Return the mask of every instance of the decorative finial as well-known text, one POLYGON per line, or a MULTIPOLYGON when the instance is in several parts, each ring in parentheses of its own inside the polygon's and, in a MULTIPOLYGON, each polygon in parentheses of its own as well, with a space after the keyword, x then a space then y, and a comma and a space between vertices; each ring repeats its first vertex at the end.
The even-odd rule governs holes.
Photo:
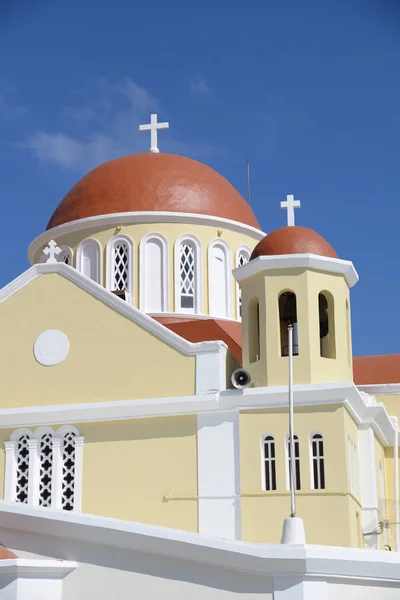
POLYGON ((294 200, 294 196, 292 195, 287 195, 287 201, 284 201, 280 203, 282 209, 287 209, 287 225, 290 226, 294 226, 295 224, 295 220, 294 209, 296 208, 300 208, 301 204, 299 200, 294 200))
POLYGON ((151 143, 150 152, 159 153, 159 150, 157 144, 157 131, 160 129, 165 129, 169 128, 169 122, 159 123, 157 121, 157 114, 151 114, 151 120, 150 124, 139 125, 139 130, 141 131, 150 130, 151 134, 151 143))
POLYGON ((61 252, 62 254, 62 249, 58 247, 55 241, 51 240, 46 248, 44 248, 43 253, 48 257, 46 261, 46 264, 51 264, 58 263, 56 256, 58 256, 61 252))

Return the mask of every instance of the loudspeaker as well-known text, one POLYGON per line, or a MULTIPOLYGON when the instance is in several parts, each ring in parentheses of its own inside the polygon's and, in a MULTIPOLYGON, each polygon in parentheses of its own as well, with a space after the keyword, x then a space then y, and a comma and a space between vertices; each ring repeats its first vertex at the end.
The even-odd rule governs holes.
POLYGON ((242 389, 246 388, 250 385, 251 381, 251 376, 249 372, 242 368, 239 368, 232 373, 231 380, 234 387, 238 389, 242 389))

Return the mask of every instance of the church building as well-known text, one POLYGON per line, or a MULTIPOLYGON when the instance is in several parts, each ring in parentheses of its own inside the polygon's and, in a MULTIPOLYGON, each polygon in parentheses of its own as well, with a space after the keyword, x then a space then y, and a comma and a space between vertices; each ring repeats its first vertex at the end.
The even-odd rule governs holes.
POLYGON ((45 229, 29 245, 30 268, 0 290, 1 365, 0 440, 0 600, 68 600, 166 597, 176 600, 233 600, 240 594, 244 600, 334 600, 393 600, 400 597, 400 532, 398 458, 400 403, 400 355, 354 357, 352 352, 351 291, 359 279, 351 258, 338 256, 333 245, 315 231, 295 224, 295 211, 301 203, 290 195, 281 203, 286 226, 264 233, 248 202, 215 170, 190 158, 158 152, 157 130, 166 126, 151 115, 151 152, 126 156, 102 164, 82 178, 58 204, 45 229), (289 393, 294 403, 293 446, 289 438, 289 393), (291 475, 297 511, 291 511, 291 475))

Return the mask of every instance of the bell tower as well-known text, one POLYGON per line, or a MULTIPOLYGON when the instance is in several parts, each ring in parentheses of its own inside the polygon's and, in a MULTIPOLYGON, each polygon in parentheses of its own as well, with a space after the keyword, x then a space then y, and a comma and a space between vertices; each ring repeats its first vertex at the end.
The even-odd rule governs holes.
POLYGON ((233 272, 242 290, 242 319, 243 367, 250 372, 254 384, 258 386, 278 386, 287 384, 288 372, 288 325, 293 326, 294 380, 296 384, 349 381, 353 380, 352 361, 349 290, 359 279, 352 262, 339 259, 335 251, 319 234, 308 228, 297 226, 287 226, 274 231, 261 240, 255 248, 248 263, 233 272))

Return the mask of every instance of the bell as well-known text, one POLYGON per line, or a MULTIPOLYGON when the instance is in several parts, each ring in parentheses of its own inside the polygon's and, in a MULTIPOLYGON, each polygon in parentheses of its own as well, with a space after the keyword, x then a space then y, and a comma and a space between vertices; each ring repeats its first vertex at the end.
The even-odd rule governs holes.
POLYGON ((322 339, 328 335, 329 331, 329 318, 327 310, 327 301, 324 295, 320 294, 319 297, 319 310, 320 332, 320 338, 322 339))
POLYGON ((293 292, 285 292, 281 297, 282 304, 281 317, 281 321, 287 324, 292 324, 297 322, 297 314, 296 297, 293 292))

